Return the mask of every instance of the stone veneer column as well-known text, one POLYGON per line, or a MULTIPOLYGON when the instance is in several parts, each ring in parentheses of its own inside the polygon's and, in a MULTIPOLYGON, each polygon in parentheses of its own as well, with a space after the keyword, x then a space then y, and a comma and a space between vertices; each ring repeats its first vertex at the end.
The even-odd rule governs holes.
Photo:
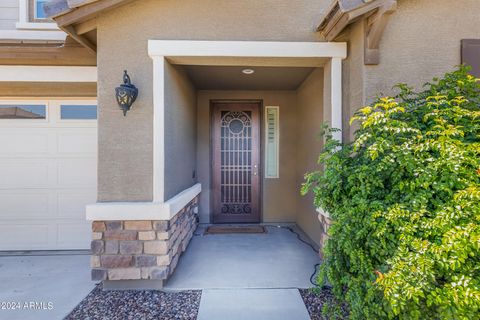
POLYGON ((318 216, 319 219, 321 224, 320 243, 320 247, 319 252, 320 258, 323 259, 324 254, 323 250, 329 237, 328 234, 328 230, 332 223, 332 220, 327 216, 321 213, 318 216))
POLYGON ((114 280, 166 280, 174 271, 180 255, 187 247, 197 226, 196 209, 198 205, 198 195, 181 210, 170 220, 124 221, 92 221, 93 238, 91 245, 91 277, 93 281, 114 280))

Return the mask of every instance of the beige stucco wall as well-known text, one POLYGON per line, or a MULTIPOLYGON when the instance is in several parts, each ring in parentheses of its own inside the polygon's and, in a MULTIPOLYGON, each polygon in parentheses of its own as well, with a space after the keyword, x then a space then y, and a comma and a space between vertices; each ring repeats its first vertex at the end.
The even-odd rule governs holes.
POLYGON ((461 63, 461 39, 480 38, 480 29, 478 25, 478 19, 480 15, 480 0, 465 0, 454 2, 447 0, 436 0, 434 4, 427 0, 398 0, 397 10, 390 16, 380 42, 380 63, 376 65, 364 65, 364 20, 359 20, 347 28, 336 40, 348 42, 348 57, 343 63, 343 110, 344 138, 351 139, 355 128, 348 125, 348 121, 356 110, 375 99, 379 95, 392 95, 396 91, 391 88, 398 83, 407 83, 419 90, 422 84, 453 69, 461 63))
POLYGON ((167 63, 165 71, 165 143, 169 150, 165 154, 165 199, 169 199, 184 190, 196 183, 196 175, 193 174, 196 169, 196 150, 197 120, 196 91, 193 85, 181 67, 175 66, 167 63))
POLYGON ((99 201, 144 201, 152 199, 152 101, 153 97, 152 78, 152 63, 147 53, 147 40, 152 39, 222 40, 319 41, 319 34, 314 31, 323 11, 329 4, 331 0, 251 0, 235 1, 213 0, 161 0, 140 0, 97 17, 99 93, 99 182, 98 197, 99 201), (132 111, 124 119, 114 99, 114 89, 121 81, 121 76, 124 69, 128 69, 134 83, 139 88, 140 93, 132 111))
POLYGON ((324 69, 318 68, 308 77, 297 91, 298 95, 297 106, 297 120, 298 124, 297 137, 296 169, 297 183, 296 189, 297 205, 297 217, 296 222, 309 237, 318 244, 320 239, 320 223, 317 217, 316 209, 313 204, 313 197, 311 193, 305 196, 300 196, 299 191, 304 179, 304 174, 312 171, 319 170, 319 166, 317 160, 323 144, 320 134, 322 124, 324 120, 323 105, 323 85, 324 69))
POLYGON ((210 168, 210 125, 211 121, 210 100, 218 100, 225 99, 229 100, 242 99, 262 100, 264 106, 280 106, 280 174, 278 179, 262 179, 262 222, 268 223, 273 222, 296 222, 296 203, 298 191, 296 184, 296 160, 295 156, 297 143, 296 139, 297 119, 296 91, 198 91, 198 105, 197 164, 198 180, 202 185, 202 191, 200 199, 200 221, 206 223, 210 222, 211 209, 210 204, 211 188, 210 177, 211 173, 210 168))
POLYGON ((398 10, 393 13, 384 32, 380 45, 380 65, 366 67, 365 92, 366 99, 373 99, 379 91, 387 95, 392 92, 391 87, 396 83, 405 82, 418 88, 424 83, 453 69, 461 63, 461 39, 470 38, 480 38, 479 18, 480 14, 480 0, 464 0, 460 1, 440 0, 433 1, 423 0, 398 0, 398 10))
POLYGON ((344 141, 352 141, 355 125, 351 127, 349 122, 356 110, 363 106, 365 100, 364 95, 365 70, 364 63, 364 41, 363 30, 364 24, 362 20, 360 20, 352 25, 338 40, 347 42, 347 57, 342 64, 342 79, 343 84, 342 105, 342 112, 343 116, 342 127, 344 141))

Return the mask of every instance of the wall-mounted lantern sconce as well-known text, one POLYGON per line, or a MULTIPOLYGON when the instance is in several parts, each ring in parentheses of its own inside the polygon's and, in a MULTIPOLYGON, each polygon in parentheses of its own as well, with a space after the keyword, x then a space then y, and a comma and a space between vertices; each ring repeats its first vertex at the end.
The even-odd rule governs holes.
POLYGON ((126 69, 125 71, 124 69, 123 82, 120 86, 115 89, 116 93, 116 99, 119 106, 123 111, 124 116, 126 116, 126 112, 130 110, 132 105, 135 101, 138 95, 138 89, 132 84, 129 76, 126 69))

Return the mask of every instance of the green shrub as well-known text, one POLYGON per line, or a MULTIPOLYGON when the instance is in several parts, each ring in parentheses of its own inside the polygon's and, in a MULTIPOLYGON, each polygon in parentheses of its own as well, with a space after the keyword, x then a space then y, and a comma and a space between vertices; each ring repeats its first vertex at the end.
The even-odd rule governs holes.
POLYGON ((405 85, 398 85, 400 93, 392 98, 382 98, 359 110, 353 118, 359 125, 352 143, 341 145, 331 137, 332 129, 325 129, 326 143, 318 161, 324 169, 307 175, 301 192, 313 191, 315 197, 315 204, 328 212, 334 221, 329 231, 330 238, 325 247, 325 259, 318 282, 330 282, 337 297, 342 297, 349 303, 351 319, 480 319, 480 85, 478 80, 468 74, 465 67, 458 70, 426 84, 423 92, 415 92, 405 85))

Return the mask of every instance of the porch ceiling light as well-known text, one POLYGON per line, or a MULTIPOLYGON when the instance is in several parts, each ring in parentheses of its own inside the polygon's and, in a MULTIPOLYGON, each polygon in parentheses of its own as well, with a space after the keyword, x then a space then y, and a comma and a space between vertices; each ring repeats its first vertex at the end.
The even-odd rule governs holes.
POLYGON ((248 69, 243 69, 242 72, 243 74, 250 75, 254 73, 255 71, 255 70, 247 68, 248 69))
POLYGON ((130 77, 127 72, 128 71, 124 69, 123 82, 120 86, 115 89, 116 95, 116 99, 119 106, 123 111, 124 116, 126 116, 126 112, 130 110, 132 105, 135 101, 138 95, 138 90, 131 82, 130 77))

